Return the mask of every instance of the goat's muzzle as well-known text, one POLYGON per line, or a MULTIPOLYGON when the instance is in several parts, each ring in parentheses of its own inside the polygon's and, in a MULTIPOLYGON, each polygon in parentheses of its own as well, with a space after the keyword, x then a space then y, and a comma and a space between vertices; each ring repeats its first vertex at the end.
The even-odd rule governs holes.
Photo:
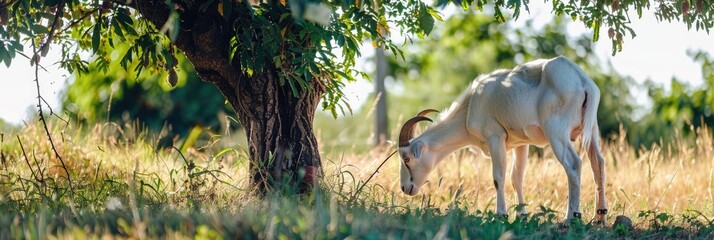
POLYGON ((401 189, 403 193, 409 195, 409 196, 413 196, 416 195, 416 192, 414 192, 414 185, 415 184, 411 183, 407 186, 402 186, 401 189))

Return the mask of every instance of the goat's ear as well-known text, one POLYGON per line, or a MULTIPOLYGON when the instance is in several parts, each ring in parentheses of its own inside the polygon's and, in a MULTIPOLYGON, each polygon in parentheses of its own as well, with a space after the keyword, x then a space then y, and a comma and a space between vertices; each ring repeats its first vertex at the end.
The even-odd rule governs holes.
POLYGON ((419 141, 415 141, 410 144, 410 149, 412 153, 415 158, 419 159, 422 153, 426 146, 423 142, 419 141))

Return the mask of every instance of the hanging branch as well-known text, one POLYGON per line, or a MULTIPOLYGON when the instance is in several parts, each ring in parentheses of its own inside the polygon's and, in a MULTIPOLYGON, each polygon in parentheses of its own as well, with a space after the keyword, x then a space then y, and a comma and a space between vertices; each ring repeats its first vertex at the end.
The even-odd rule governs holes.
MULTIPOLYGON (((54 36, 54 34, 60 22, 62 17, 63 11, 65 5, 65 1, 61 0, 60 0, 52 23, 51 28, 47 36, 46 40, 44 44, 40 46, 40 52, 42 57, 45 57, 49 50, 50 45, 54 36)), ((38 61, 36 62, 39 62, 39 58, 38 61)))
MULTIPOLYGON (((43 99, 41 95, 40 89, 39 78, 39 64, 37 63, 33 66, 35 66, 35 78, 34 80, 36 84, 37 94, 38 103, 37 104, 39 116, 39 119, 42 123, 46 134, 50 143, 52 149, 56 157, 59 159, 63 169, 66 174, 70 189, 70 193, 74 194, 73 186, 70 174, 63 159, 57 150, 49 130, 48 125, 44 116, 43 105, 43 99)), ((37 51, 35 43, 32 43, 33 51, 35 56, 37 55, 37 51)))

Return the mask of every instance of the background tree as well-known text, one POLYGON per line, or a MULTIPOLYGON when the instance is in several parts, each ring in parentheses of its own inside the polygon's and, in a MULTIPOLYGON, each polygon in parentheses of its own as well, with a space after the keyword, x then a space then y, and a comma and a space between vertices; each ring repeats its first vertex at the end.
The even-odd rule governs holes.
MULTIPOLYGON (((435 19, 441 19, 432 8, 420 1, 328 1, 304 0, 255 2, 226 0, 197 2, 189 0, 165 1, 143 1, 15 0, 1 0, 0 5, 0 60, 8 65, 23 47, 20 41, 27 41, 38 47, 38 52, 29 54, 37 64, 53 43, 63 51, 61 65, 71 71, 87 72, 87 63, 78 52, 89 49, 99 57, 95 58, 99 67, 118 60, 124 68, 137 61, 136 71, 168 71, 168 83, 176 84, 176 54, 182 50, 203 80, 214 83, 234 109, 247 134, 250 146, 252 182, 256 189, 268 190, 284 181, 301 184, 300 189, 305 189, 319 173, 321 163, 312 124, 314 113, 321 98, 325 109, 336 115, 341 108, 341 87, 344 80, 352 80, 357 73, 351 70, 361 42, 370 40, 398 54, 398 48, 380 34, 378 29, 403 32, 410 36, 423 36, 431 32, 435 19), (132 45, 121 58, 114 60, 107 55, 106 47, 120 41, 132 45), (322 22, 321 26, 301 19, 322 22), (334 53, 337 49, 342 50, 339 59, 334 53)), ((620 1, 567 1, 553 0, 553 11, 559 15, 567 15, 595 29, 593 39, 599 39, 600 26, 608 26, 608 36, 613 42, 613 53, 622 46, 623 36, 635 34, 627 25, 629 21, 628 9, 636 9, 639 15, 652 7, 649 1, 632 0, 620 1)), ((653 13, 661 20, 682 20, 689 28, 710 29, 713 24, 710 1, 700 0, 658 1, 653 13)), ((506 21, 502 9, 511 9, 517 18, 527 2, 498 0, 493 3, 495 21, 506 21)), ((489 1, 451 0, 465 9, 482 9, 489 1)))
POLYGON ((374 141, 374 145, 378 146, 386 144, 388 133, 388 111, 387 106, 388 93, 385 86, 385 82, 387 75, 388 68, 385 50, 381 47, 375 48, 374 60, 375 68, 374 91, 373 93, 375 102, 376 100, 375 108, 374 141))
POLYGON ((681 79, 673 78, 668 90, 663 86, 658 86, 651 82, 644 83, 648 89, 648 93, 653 103, 652 110, 636 123, 631 126, 628 138, 633 145, 650 147, 654 144, 672 146, 669 150, 676 151, 681 144, 669 144, 673 139, 681 139, 693 141, 696 128, 714 125, 714 116, 711 111, 714 106, 714 69, 714 58, 705 52, 699 51, 692 51, 688 54, 701 65, 701 71, 703 78, 703 86, 695 87, 688 85, 681 79))
POLYGON ((10 124, 9 124, 2 119, 0 119, 0 134, 7 133, 8 133, 12 130, 16 128, 10 124))
MULTIPOLYGON (((139 75, 132 71, 126 71, 116 60, 107 65, 105 71, 101 71, 96 61, 88 65, 88 72, 84 74, 76 74, 66 90, 62 94, 63 107, 70 113, 73 118, 81 122, 86 123, 109 121, 121 124, 137 124, 150 132, 161 136, 161 147, 172 146, 176 137, 185 137, 194 126, 200 126, 207 129, 219 130, 225 127, 225 119, 218 118, 234 111, 225 103, 225 99, 221 94, 212 84, 201 81, 191 65, 182 54, 178 54, 176 71, 177 81, 175 87, 171 87, 166 80, 168 73, 154 74, 143 72, 139 75)), ((111 55, 118 55, 126 52, 129 46, 123 43, 115 43, 112 48, 105 50, 111 55)), ((229 124, 234 131, 238 124, 229 124)), ((138 63, 134 63, 130 68, 135 68, 138 63)))

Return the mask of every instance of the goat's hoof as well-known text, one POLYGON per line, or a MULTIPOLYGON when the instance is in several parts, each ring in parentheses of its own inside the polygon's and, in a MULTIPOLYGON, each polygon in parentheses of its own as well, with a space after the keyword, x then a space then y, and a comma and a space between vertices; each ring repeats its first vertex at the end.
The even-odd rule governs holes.
POLYGON ((504 220, 508 221, 507 220, 509 219, 509 215, 507 214, 497 214, 497 219, 504 220))
POLYGON ((608 212, 608 210, 606 209, 597 209, 596 211, 596 215, 593 221, 593 224, 597 226, 604 226, 605 224, 606 216, 608 212))
POLYGON ((582 213, 577 212, 573 212, 573 218, 578 219, 582 219, 582 213))
POLYGON ((608 209, 597 209, 596 211, 597 215, 606 215, 608 213, 608 209))

